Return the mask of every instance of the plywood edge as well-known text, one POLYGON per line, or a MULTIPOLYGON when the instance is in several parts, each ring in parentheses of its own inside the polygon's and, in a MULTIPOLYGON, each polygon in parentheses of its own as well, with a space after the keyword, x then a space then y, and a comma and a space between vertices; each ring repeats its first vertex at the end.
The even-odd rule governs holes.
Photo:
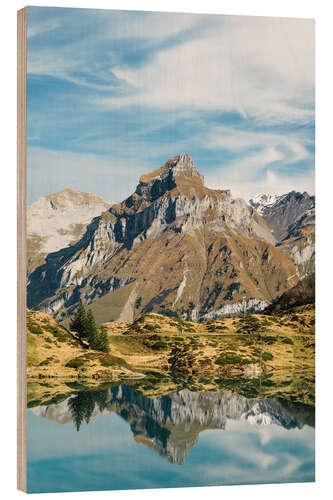
POLYGON ((17 485, 18 489, 26 492, 27 480, 26 453, 26 149, 26 100, 27 96, 26 89, 27 61, 27 9, 23 8, 17 12, 17 390, 17 485))

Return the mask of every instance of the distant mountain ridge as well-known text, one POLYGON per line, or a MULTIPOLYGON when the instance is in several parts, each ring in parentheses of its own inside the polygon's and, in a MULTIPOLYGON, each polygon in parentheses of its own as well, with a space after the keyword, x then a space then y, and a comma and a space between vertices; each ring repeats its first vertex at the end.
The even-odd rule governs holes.
POLYGON ((288 195, 285 194, 283 195, 268 194, 260 193, 253 198, 249 200, 250 205, 254 207, 260 215, 263 215, 269 207, 273 207, 275 206, 288 195))
POLYGON ((57 251, 74 243, 80 239, 84 233, 87 225, 95 216, 99 215, 113 204, 112 202, 94 194, 67 188, 61 191, 46 196, 41 198, 27 207, 27 233, 28 271, 30 272, 38 265, 44 262, 44 259, 47 254, 57 251))
POLYGON ((303 193, 293 191, 279 196, 277 195, 272 195, 262 194, 257 196, 249 201, 250 205, 254 207, 259 214, 263 216, 268 226, 272 229, 277 240, 281 240, 287 235, 289 227, 298 219, 308 211, 314 209, 315 205, 315 197, 305 192, 303 193))
POLYGON ((189 153, 174 157, 152 173, 142 175, 134 193, 122 202, 114 205, 92 220, 81 239, 74 244, 47 256, 45 263, 34 270, 28 283, 28 305, 32 308, 45 310, 60 319, 71 313, 80 299, 91 306, 100 321, 132 321, 142 313, 153 312, 175 315, 194 320, 236 312, 261 310, 298 281, 296 264, 288 252, 276 247, 277 241, 263 217, 243 200, 232 198, 230 190, 215 190, 205 187, 203 175, 196 169, 189 153))
POLYGON ((249 201, 249 204, 254 207, 263 218, 277 240, 277 246, 291 254, 297 267, 298 274, 300 278, 308 275, 314 272, 315 264, 315 196, 310 196, 307 192, 302 193, 294 191, 281 195, 260 194, 249 201))

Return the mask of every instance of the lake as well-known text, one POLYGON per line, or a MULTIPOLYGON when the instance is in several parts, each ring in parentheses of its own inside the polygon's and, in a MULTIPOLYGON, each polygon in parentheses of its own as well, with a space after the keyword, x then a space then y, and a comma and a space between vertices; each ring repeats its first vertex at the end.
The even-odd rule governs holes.
POLYGON ((31 493, 175 487, 219 485, 295 482, 310 482, 315 480, 315 413, 314 406, 282 397, 250 398, 238 393, 228 391, 196 392, 187 388, 168 394, 148 396, 129 384, 123 384, 100 390, 77 390, 57 403, 35 406, 27 410, 27 432, 28 470, 27 489, 31 493))

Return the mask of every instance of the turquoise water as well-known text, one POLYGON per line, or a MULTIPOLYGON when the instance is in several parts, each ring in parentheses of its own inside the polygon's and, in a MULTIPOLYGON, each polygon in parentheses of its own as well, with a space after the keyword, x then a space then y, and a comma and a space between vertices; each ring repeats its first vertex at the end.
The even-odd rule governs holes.
POLYGON ((150 488, 263 483, 298 482, 314 481, 314 408, 306 405, 296 404, 274 398, 259 401, 248 399, 238 394, 224 393, 197 393, 185 390, 170 395, 148 398, 128 386, 124 385, 99 392, 83 392, 74 394, 60 403, 28 409, 27 421, 28 435, 28 489, 29 493, 150 488))

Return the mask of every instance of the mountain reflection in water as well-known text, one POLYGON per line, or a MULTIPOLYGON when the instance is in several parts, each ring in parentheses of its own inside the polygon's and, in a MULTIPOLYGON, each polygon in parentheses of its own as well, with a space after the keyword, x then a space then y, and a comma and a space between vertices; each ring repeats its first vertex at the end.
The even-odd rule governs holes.
POLYGON ((314 407, 300 403, 294 403, 280 398, 250 399, 238 394, 227 392, 193 392, 187 389, 167 395, 147 397, 126 384, 100 391, 82 391, 72 395, 60 403, 32 408, 34 414, 60 424, 67 424, 73 422, 78 432, 84 422, 88 423, 93 419, 112 411, 128 423, 136 441, 156 451, 161 456, 171 463, 184 464, 191 449, 197 444, 200 432, 214 429, 225 430, 236 421, 242 421, 254 426, 268 426, 274 424, 285 429, 301 429, 306 425, 314 428, 315 418, 314 407))

